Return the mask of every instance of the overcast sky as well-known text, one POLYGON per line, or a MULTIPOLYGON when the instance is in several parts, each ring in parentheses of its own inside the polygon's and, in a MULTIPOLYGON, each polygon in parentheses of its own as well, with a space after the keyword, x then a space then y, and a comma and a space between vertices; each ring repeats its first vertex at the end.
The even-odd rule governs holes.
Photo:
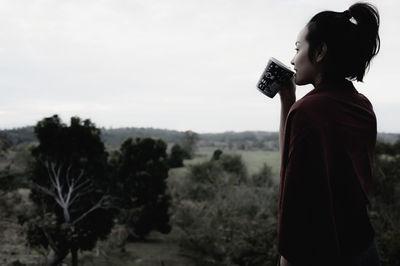
MULTIPOLYGON (((294 45, 298 33, 313 15, 322 10, 344 11, 355 1, 309 0, 90 0, 0 0, 0 129, 32 125, 44 117, 59 114, 66 123, 72 115, 89 118, 99 127, 149 127, 207 132, 258 130, 277 131, 279 122, 279 98, 267 98, 256 89, 256 84, 269 58, 273 56, 288 65, 295 52, 294 45)), ((378 0, 372 3, 377 4, 381 17, 381 52, 374 60, 364 83, 355 83, 356 88, 368 97, 373 104, 378 118, 378 131, 400 133, 399 117, 400 113, 400 40, 398 32, 400 25, 400 0, 378 0)), ((299 98, 310 90, 310 85, 297 88, 299 98)))

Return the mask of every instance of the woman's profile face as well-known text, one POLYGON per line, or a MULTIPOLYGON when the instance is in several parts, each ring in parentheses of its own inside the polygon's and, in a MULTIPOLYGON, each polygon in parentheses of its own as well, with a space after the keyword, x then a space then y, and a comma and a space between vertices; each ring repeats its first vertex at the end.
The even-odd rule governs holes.
POLYGON ((314 83, 317 76, 317 69, 314 63, 310 61, 309 54, 308 56, 309 44, 307 40, 306 41, 306 36, 308 31, 307 26, 302 29, 298 35, 297 40, 295 44, 296 48, 295 47, 296 53, 291 62, 294 67, 295 72, 295 83, 298 85, 305 85, 310 83, 314 83))

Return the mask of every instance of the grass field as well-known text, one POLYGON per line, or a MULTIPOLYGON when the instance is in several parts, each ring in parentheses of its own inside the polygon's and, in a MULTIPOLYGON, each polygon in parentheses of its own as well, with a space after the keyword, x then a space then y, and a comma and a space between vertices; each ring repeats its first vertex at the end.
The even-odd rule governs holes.
MULTIPOLYGON (((280 169, 280 151, 249 150, 223 150, 224 153, 229 154, 237 154, 241 156, 247 168, 249 175, 253 174, 257 172, 266 164, 272 168, 272 171, 275 181, 278 181, 280 169)), ((206 161, 210 159, 215 149, 214 147, 201 147, 196 154, 195 158, 188 160, 184 162, 185 166, 191 165, 206 161)))

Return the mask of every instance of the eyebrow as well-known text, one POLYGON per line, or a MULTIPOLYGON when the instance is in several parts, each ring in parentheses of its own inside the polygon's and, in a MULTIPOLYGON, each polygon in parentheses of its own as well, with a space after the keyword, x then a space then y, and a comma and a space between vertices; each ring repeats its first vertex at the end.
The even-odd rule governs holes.
POLYGON ((295 43, 295 47, 296 46, 300 44, 300 41, 296 41, 295 43))

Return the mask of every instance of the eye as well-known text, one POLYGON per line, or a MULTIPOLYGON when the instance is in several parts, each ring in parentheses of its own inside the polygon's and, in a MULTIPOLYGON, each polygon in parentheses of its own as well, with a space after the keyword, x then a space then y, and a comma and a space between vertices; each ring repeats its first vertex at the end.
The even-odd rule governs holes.
POLYGON ((299 48, 295 48, 296 53, 300 52, 299 51, 299 48))

